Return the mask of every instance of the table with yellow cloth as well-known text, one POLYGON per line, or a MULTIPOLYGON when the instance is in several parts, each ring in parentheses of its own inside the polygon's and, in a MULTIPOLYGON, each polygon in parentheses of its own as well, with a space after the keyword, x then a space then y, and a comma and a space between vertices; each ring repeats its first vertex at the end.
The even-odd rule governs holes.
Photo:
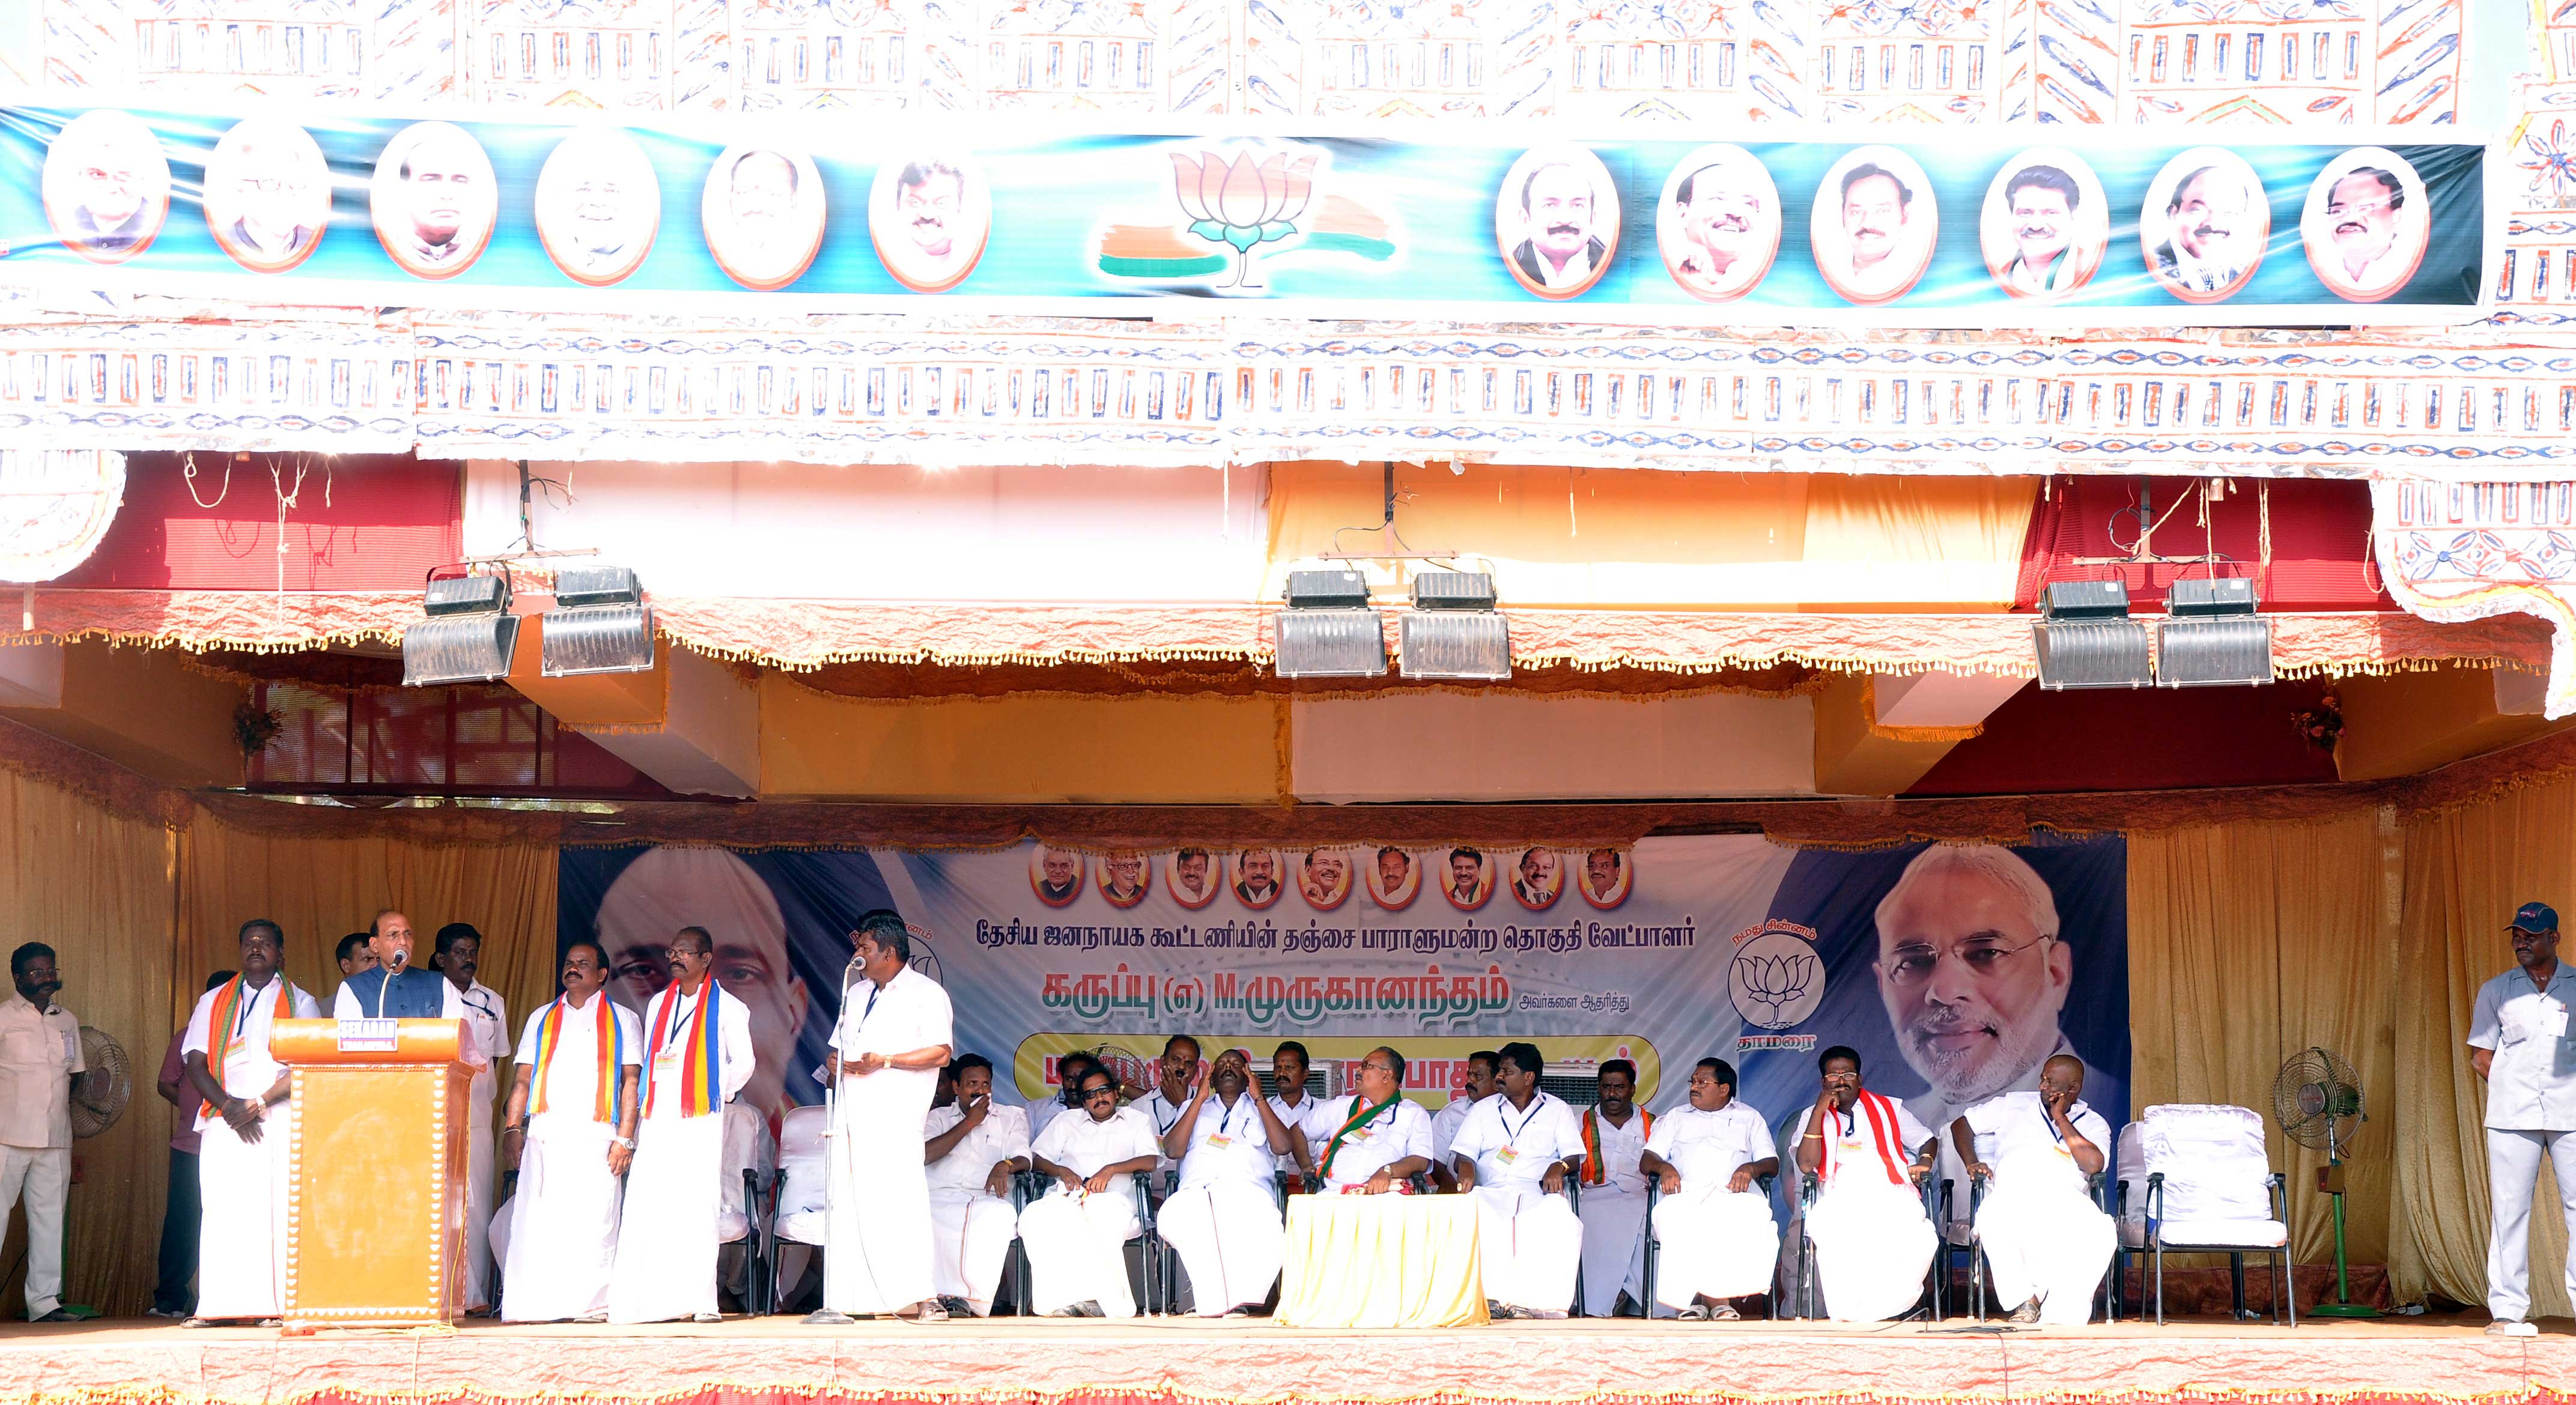
POLYGON ((1325 1195, 1293 1195, 1288 1201, 1281 1293, 1276 1319, 1291 1326, 1335 1328, 1458 1327, 1488 1321, 1478 1246, 1477 1202, 1472 1195, 1325 1195))

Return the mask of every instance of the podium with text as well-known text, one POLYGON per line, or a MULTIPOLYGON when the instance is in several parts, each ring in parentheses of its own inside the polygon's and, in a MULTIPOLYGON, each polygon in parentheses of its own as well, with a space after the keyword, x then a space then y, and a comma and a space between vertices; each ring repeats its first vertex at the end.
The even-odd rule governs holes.
POLYGON ((463 1022, 438 1019, 329 1020, 277 1020, 271 1040, 276 1058, 292 1070, 295 1128, 290 1164, 284 1319, 289 1333, 328 1327, 452 1326, 464 1249, 464 1208, 472 1070, 462 1059, 463 1022))

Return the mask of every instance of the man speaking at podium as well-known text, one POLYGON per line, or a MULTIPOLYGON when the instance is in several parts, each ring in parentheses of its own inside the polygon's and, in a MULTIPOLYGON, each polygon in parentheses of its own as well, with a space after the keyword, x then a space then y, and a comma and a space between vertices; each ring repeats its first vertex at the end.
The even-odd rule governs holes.
MULTIPOLYGON (((379 913, 371 927, 371 947, 379 964, 350 977, 340 985, 333 1001, 333 1016, 340 1020, 383 1018, 463 1019, 467 1015, 458 989, 435 971, 411 966, 414 938, 411 926, 403 913, 389 909, 379 913)), ((467 1039, 467 1062, 480 1067, 484 1062, 480 1047, 467 1039)))
POLYGON ((861 916, 855 934, 855 960, 866 980, 845 992, 825 1071, 837 1089, 838 1111, 828 1156, 830 1196, 823 1307, 805 1320, 820 1326, 846 1322, 853 1315, 893 1315, 935 1322, 947 1315, 935 1296, 924 1131, 940 1072, 950 1057, 953 1011, 940 984, 910 967, 909 935, 900 915, 878 908, 861 916))

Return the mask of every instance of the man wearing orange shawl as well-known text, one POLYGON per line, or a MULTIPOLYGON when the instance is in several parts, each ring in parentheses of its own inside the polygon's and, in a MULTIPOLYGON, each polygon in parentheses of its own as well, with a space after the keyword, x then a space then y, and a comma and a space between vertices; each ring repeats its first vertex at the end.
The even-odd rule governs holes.
POLYGON ((281 975, 283 931, 275 922, 255 918, 239 929, 240 976, 205 993, 196 1004, 182 1045, 188 1082, 203 1100, 196 1123, 202 1135, 199 1170, 206 1213, 201 1220, 199 1296, 192 1327, 223 1319, 272 1322, 282 1314, 290 1152, 295 1135, 289 1073, 270 1054, 269 1033, 275 1018, 319 1018, 319 1004, 281 975))
POLYGON ((515 1081, 505 1114, 501 1153, 519 1175, 506 1239, 501 1316, 506 1321, 605 1320, 618 1231, 622 1179, 632 1159, 639 1119, 644 1040, 640 1020, 603 995, 608 968, 602 947, 581 939, 565 950, 560 975, 563 995, 530 1015, 517 1047, 515 1081))
POLYGON ((626 1187, 608 1304, 610 1322, 636 1323, 690 1318, 717 1321, 718 1222, 724 1205, 724 1110, 752 1077, 755 1059, 748 1008, 711 978, 714 942, 704 927, 683 927, 667 948, 673 981, 649 1004, 645 1020, 645 1093, 642 1121, 626 1187))

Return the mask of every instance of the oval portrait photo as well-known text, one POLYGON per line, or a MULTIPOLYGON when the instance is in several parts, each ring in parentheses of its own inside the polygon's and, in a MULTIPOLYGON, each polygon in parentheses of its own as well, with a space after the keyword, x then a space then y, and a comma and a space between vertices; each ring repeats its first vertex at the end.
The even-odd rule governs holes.
POLYGON ((934 294, 954 289, 971 274, 986 247, 992 216, 990 189, 979 166, 960 153, 915 152, 909 159, 880 162, 869 196, 868 230, 879 260, 897 282, 912 292, 934 294))
POLYGON ((1399 911, 1409 906, 1421 889, 1424 864, 1418 856, 1407 850, 1392 846, 1383 846, 1371 853, 1364 875, 1366 888, 1373 902, 1382 910, 1399 911))
POLYGON ((1782 230, 1779 195, 1770 173, 1749 151, 1731 144, 1715 144, 1695 149, 1669 173, 1656 208, 1656 239, 1665 270, 1683 290, 1704 301, 1723 302, 1739 298, 1761 282, 1776 257, 1782 230))
POLYGON ((1989 272, 2010 296, 2038 300, 2057 299, 2085 286, 2100 268, 2110 240, 2108 201, 2096 172, 2075 153, 2047 146, 2022 152, 2007 163, 1990 185, 1980 213, 1980 244, 1989 272))
POLYGON ((470 267, 488 245, 497 217, 499 189, 487 152, 464 129, 448 122, 416 122, 398 131, 380 152, 371 181, 370 202, 372 226, 387 255, 409 274, 426 279, 448 279, 470 267))
POLYGON ((1562 857, 1554 848, 1532 847, 1522 850, 1515 860, 1511 885, 1515 898, 1525 908, 1535 912, 1550 909, 1562 895, 1565 879, 1562 857))
POLYGON ((216 143, 205 164, 204 210, 217 243, 243 268, 262 273, 284 272, 299 265, 319 247, 331 217, 332 185, 328 167, 316 141, 303 128, 279 119, 251 118, 236 124, 216 143))
POLYGON ((42 197, 51 228, 66 246, 94 263, 119 263, 143 253, 160 231, 167 213, 171 179, 167 160, 151 128, 128 112, 100 109, 68 121, 50 143, 42 169, 42 197))
POLYGON ((711 167, 702 192, 701 223, 707 247, 720 268, 739 285, 757 292, 782 288, 802 275, 821 247, 827 215, 823 181, 810 157, 799 151, 748 145, 726 148, 711 167))
POLYGON ((2220 302, 2242 288, 2262 261, 2270 230, 2269 204, 2257 174, 2240 155, 2220 147, 2197 147, 2181 153, 2167 163, 2149 185, 2139 213, 2141 244, 2149 271, 2158 283, 2181 300, 2197 303, 2220 302))
POLYGON ((1938 211, 1928 175, 1914 159, 1893 147, 1874 145, 1855 148, 1829 167, 1817 191, 1810 218, 1810 242, 1817 267, 1829 286, 1849 303, 1867 306, 1892 302, 1911 290, 1928 267, 1938 232, 1938 211))
POLYGON ((1309 907, 1318 911, 1331 911, 1342 905, 1354 888, 1353 857, 1351 850, 1327 847, 1308 851, 1299 857, 1297 880, 1300 893, 1309 907))
POLYGON ((1132 909, 1145 898, 1150 889, 1151 877, 1149 861, 1144 854, 1133 850, 1115 852, 1095 860, 1093 879, 1100 897, 1118 909, 1132 909))
POLYGON ((1618 245, 1621 205, 1608 169, 1588 148, 1569 144, 1550 144, 1525 151, 1507 171, 1495 200, 1496 244, 1513 279, 1527 292, 1551 300, 1572 299, 1589 290, 1607 272, 1618 245))
POLYGON ((1211 903, 1223 887, 1215 856, 1206 848, 1182 847, 1165 858, 1165 880, 1167 894, 1184 909, 1202 910, 1211 903))
POLYGON ((1281 874, 1283 866, 1282 856, 1278 851, 1263 849, 1246 849, 1235 852, 1231 864, 1231 886, 1239 902, 1253 910, 1265 909, 1276 903, 1284 890, 1281 874))
POLYGON ((620 130, 603 128, 576 132, 557 145, 540 169, 533 199, 536 228, 549 258, 567 276, 587 286, 608 286, 631 276, 650 251, 659 227, 661 195, 650 159, 633 137, 620 130))
POLYGON ((2352 302, 2377 302, 2397 293, 2412 278, 2426 251, 2430 227, 2429 200, 2421 177, 2406 160, 2386 148, 2364 147, 2344 152, 2327 163, 2312 183, 2302 212, 2301 233, 2307 260, 2323 284, 2339 297, 2352 302))
POLYGON ((1575 875, 1576 887, 1588 904, 1597 909, 1614 909, 1626 900, 1633 881, 1633 858, 1628 852, 1612 847, 1601 847, 1585 851, 1575 875))
POLYGON ((1461 910, 1474 910, 1481 907, 1490 896, 1494 886, 1494 860, 1476 848, 1462 846, 1449 849, 1440 854, 1432 876, 1449 902, 1461 910))
POLYGON ((1050 907, 1061 908, 1073 902, 1083 890, 1085 873, 1083 856, 1072 850, 1039 844, 1032 853, 1030 875, 1033 891, 1040 901, 1050 907))

